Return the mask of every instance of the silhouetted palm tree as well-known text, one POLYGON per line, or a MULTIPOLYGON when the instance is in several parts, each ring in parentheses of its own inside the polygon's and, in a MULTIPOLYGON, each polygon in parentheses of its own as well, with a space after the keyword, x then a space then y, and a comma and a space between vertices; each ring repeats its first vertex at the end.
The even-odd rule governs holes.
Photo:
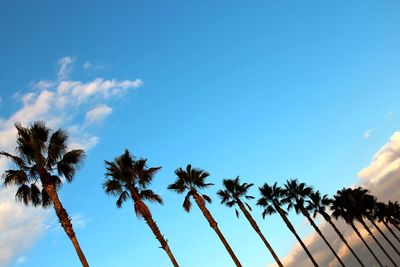
POLYGON ((332 215, 336 220, 340 217, 345 220, 346 223, 349 224, 360 239, 364 244, 368 250, 378 263, 379 265, 383 267, 383 265, 364 239, 353 222, 356 220, 362 219, 362 216, 358 210, 357 203, 354 198, 353 193, 350 189, 344 189, 337 191, 336 195, 333 197, 331 205, 332 215))
POLYGON ((394 226, 399 232, 400 230, 400 226, 399 228, 400 222, 400 205, 398 201, 392 202, 393 201, 389 201, 387 205, 387 216, 388 222, 394 226))
POLYGON ((179 266, 172 253, 168 244, 154 220, 148 207, 144 202, 145 200, 156 203, 163 204, 162 198, 147 187, 151 184, 155 174, 162 168, 160 167, 155 167, 147 168, 145 159, 135 159, 127 149, 122 155, 117 157, 111 162, 105 160, 106 170, 106 178, 103 184, 104 189, 107 194, 119 197, 116 202, 117 207, 120 208, 125 200, 132 199, 134 203, 134 209, 138 218, 144 217, 143 218, 146 222, 161 245, 162 249, 166 252, 172 263, 175 267, 179 266))
POLYGON ((377 202, 374 211, 374 216, 377 218, 378 222, 382 222, 391 234, 396 238, 399 243, 400 241, 400 239, 396 234, 391 228, 388 224, 388 217, 390 217, 388 207, 385 203, 381 202, 377 202))
POLYGON ((360 264, 361 266, 365 266, 362 262, 358 256, 351 247, 343 235, 333 222, 331 217, 326 211, 327 207, 329 207, 331 200, 325 195, 321 196, 320 191, 315 191, 317 192, 311 192, 308 196, 308 201, 307 199, 308 206, 307 208, 312 211, 313 211, 313 217, 315 218, 318 213, 329 223, 343 242, 354 256, 360 264))
POLYGON ((284 192, 282 188, 278 187, 276 182, 272 187, 266 183, 261 187, 259 189, 261 196, 261 198, 257 200, 257 205, 263 207, 264 210, 261 217, 265 218, 266 215, 270 215, 274 213, 278 213, 281 217, 289 229, 294 235, 308 256, 312 262, 314 266, 318 266, 315 260, 305 245, 297 233, 295 229, 287 217, 287 213, 280 207, 284 204, 282 201, 283 194, 284 192))
POLYGON ((9 159, 16 165, 17 169, 9 169, 4 172, 3 177, 5 186, 16 185, 18 188, 16 195, 16 199, 23 202, 26 205, 41 206, 46 207, 53 205, 57 216, 62 226, 72 243, 77 253, 82 265, 86 267, 89 265, 79 244, 72 225, 71 220, 67 212, 64 208, 60 200, 57 191, 62 187, 62 181, 60 177, 64 177, 67 182, 71 182, 77 170, 85 155, 83 150, 76 149, 68 151, 67 143, 68 137, 67 133, 60 129, 54 132, 45 126, 45 122, 38 121, 33 123, 30 127, 24 127, 18 123, 14 124, 17 130, 17 155, 13 155, 4 151, 0 152, 0 156, 3 156, 9 159))
POLYGON ((301 213, 302 215, 306 217, 309 222, 315 230, 324 241, 341 265, 345 266, 343 262, 337 254, 332 247, 313 220, 305 206, 305 200, 312 191, 312 188, 305 185, 305 183, 298 183, 298 181, 294 179, 288 181, 285 185, 285 189, 283 194, 284 196, 283 202, 288 204, 288 210, 294 208, 297 214, 301 213))
POLYGON ((376 209, 377 205, 377 201, 375 197, 370 194, 369 195, 367 190, 365 190, 364 197, 364 202, 365 208, 364 215, 378 231, 384 238, 398 255, 400 256, 400 252, 399 251, 381 229, 378 224, 375 223, 375 220, 377 220, 376 209))
MULTIPOLYGON (((272 247, 268 242, 262 233, 257 224, 249 212, 252 210, 250 206, 243 198, 248 199, 254 199, 253 196, 248 195, 248 189, 255 184, 242 183, 241 185, 239 176, 234 179, 224 179, 223 182, 224 189, 217 192, 221 199, 221 204, 225 204, 226 206, 231 207, 237 205, 245 216, 253 228, 262 240, 267 248, 270 252, 278 265, 282 267, 283 266, 279 258, 274 251, 272 247)), ((236 216, 239 217, 239 212, 235 207, 236 216)))
POLYGON ((179 168, 174 171, 177 176, 176 181, 168 186, 168 189, 172 190, 179 194, 181 194, 187 191, 183 204, 185 211, 189 212, 191 208, 191 196, 193 198, 207 220, 220 239, 223 244, 237 266, 242 266, 238 259, 223 235, 219 229, 217 223, 209 211, 206 207, 206 201, 211 204, 211 198, 207 195, 198 193, 199 191, 213 185, 212 183, 206 183, 205 180, 210 174, 205 171, 200 169, 194 168, 193 169, 190 164, 186 166, 186 170, 179 168))

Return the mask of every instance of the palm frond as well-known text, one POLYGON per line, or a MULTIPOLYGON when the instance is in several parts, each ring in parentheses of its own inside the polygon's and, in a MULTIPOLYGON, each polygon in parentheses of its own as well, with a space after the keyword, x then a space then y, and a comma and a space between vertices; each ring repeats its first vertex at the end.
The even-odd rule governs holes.
POLYGON ((72 150, 64 154, 61 160, 57 162, 57 168, 58 174, 64 176, 68 182, 71 182, 75 173, 79 168, 85 156, 85 152, 83 150, 77 149, 76 150, 72 150))
POLYGON ((207 202, 211 204, 212 203, 212 199, 207 195, 206 194, 202 194, 202 198, 207 202))
POLYGON ((183 206, 183 207, 186 212, 190 212, 191 206, 192 206, 190 198, 192 195, 192 193, 190 192, 188 192, 184 199, 183 206))
POLYGON ((121 194, 123 191, 123 186, 120 182, 120 181, 113 179, 107 179, 103 184, 103 189, 104 189, 106 194, 112 195, 116 196, 121 194))
POLYGON ((67 145, 68 135, 64 130, 60 129, 56 131, 51 135, 47 151, 47 159, 46 164, 48 168, 52 168, 53 165, 62 158, 62 157, 67 151, 67 145))
POLYGON ((123 203, 130 197, 130 193, 129 195, 128 191, 123 191, 120 195, 116 202, 116 206, 119 208, 121 208, 123 203))
POLYGON ((24 184, 28 183, 28 177, 25 172, 26 171, 20 170, 7 170, 3 173, 2 177, 5 186, 14 185, 20 186, 24 184))
POLYGON ((140 192, 140 196, 143 200, 147 200, 151 202, 156 202, 160 204, 163 204, 163 201, 161 197, 157 194, 152 191, 153 190, 145 189, 147 190, 143 190, 140 192))

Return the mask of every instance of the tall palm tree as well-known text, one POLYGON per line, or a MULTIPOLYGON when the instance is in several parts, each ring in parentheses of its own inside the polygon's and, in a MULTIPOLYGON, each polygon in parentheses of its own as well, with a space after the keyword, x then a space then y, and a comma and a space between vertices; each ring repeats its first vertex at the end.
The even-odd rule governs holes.
POLYGON ((358 220, 362 217, 358 210, 357 204, 353 195, 351 189, 347 189, 343 188, 342 190, 338 190, 336 194, 333 198, 331 204, 332 216, 337 220, 340 216, 348 224, 350 225, 359 238, 363 243, 371 254, 381 267, 384 266, 378 258, 362 236, 355 225, 354 221, 358 220))
POLYGON ((16 167, 16 169, 10 169, 5 171, 2 177, 5 186, 14 185, 18 187, 16 194, 16 199, 23 202, 26 205, 41 206, 46 207, 53 205, 57 216, 64 230, 71 241, 77 253, 83 267, 89 266, 84 254, 79 244, 69 216, 59 199, 58 192, 62 185, 62 176, 68 182, 72 181, 77 170, 85 155, 83 150, 68 150, 67 144, 68 140, 68 134, 60 128, 54 132, 46 126, 43 121, 36 121, 28 127, 24 127, 19 123, 14 124, 17 130, 17 145, 16 149, 17 155, 13 155, 4 151, 0 152, 0 156, 10 159, 16 167))
MULTIPOLYGON (((254 197, 248 194, 249 188, 255 184, 242 183, 241 185, 239 176, 234 179, 224 179, 223 182, 224 189, 217 192, 221 199, 221 204, 224 204, 228 207, 232 207, 237 205, 245 216, 248 221, 264 243, 267 248, 268 249, 278 265, 279 266, 283 267, 282 263, 265 237, 262 233, 257 224, 250 213, 251 209, 250 205, 242 198, 249 199, 254 199, 254 197)), ((239 212, 235 207, 236 216, 239 217, 239 212)))
POLYGON ((126 200, 131 199, 134 203, 134 209, 138 218, 143 218, 146 222, 157 239, 160 243, 163 250, 166 252, 172 263, 175 267, 179 266, 168 244, 154 220, 148 206, 144 203, 145 200, 156 203, 163 204, 162 198, 157 194, 148 188, 157 172, 162 168, 160 167, 153 167, 147 168, 146 159, 135 159, 127 149, 123 154, 115 158, 112 162, 105 160, 106 170, 105 174, 106 178, 103 184, 104 189, 107 194, 119 197, 115 204, 119 209, 126 200))
POLYGON ((378 221, 379 222, 383 223, 390 233, 396 238, 399 243, 400 241, 400 239, 396 234, 390 227, 388 223, 389 219, 387 218, 390 217, 388 207, 385 203, 381 202, 377 202, 374 211, 374 216, 378 221))
POLYGON ((370 222, 378 231, 384 238, 398 255, 400 256, 400 252, 399 251, 381 229, 378 224, 374 223, 377 219, 376 211, 377 203, 377 198, 368 193, 368 190, 364 189, 364 207, 365 205, 364 215, 370 222))
POLYGON ((358 256, 351 247, 343 235, 337 227, 332 220, 331 216, 326 212, 326 208, 330 206, 331 200, 325 195, 322 196, 319 191, 314 191, 316 192, 312 192, 308 195, 308 199, 307 201, 308 205, 307 209, 313 211, 313 217, 315 218, 317 214, 320 214, 331 226, 335 231, 340 238, 360 264, 361 266, 365 266, 362 262, 358 256))
POLYGON ((283 202, 288 204, 288 210, 294 208, 297 214, 301 213, 302 215, 306 217, 309 222, 313 227, 318 234, 324 241, 328 247, 342 266, 346 266, 341 259, 337 254, 319 228, 311 217, 309 212, 305 206, 305 201, 308 196, 312 191, 312 188, 305 185, 305 183, 300 183, 295 179, 286 181, 288 182, 284 185, 285 189, 283 194, 284 196, 283 202))
POLYGON ((387 257, 393 264, 395 266, 397 266, 396 262, 393 259, 383 247, 365 222, 363 218, 367 218, 370 213, 370 210, 374 208, 373 207, 375 201, 373 197, 372 196, 368 194, 368 190, 361 187, 359 187, 355 189, 349 189, 351 190, 356 202, 358 207, 356 211, 361 215, 357 218, 359 221, 367 231, 369 234, 377 244, 387 257))
POLYGON ((302 240, 297 233, 294 227, 291 223, 287 217, 287 212, 282 209, 282 207, 285 203, 282 202, 282 199, 284 191, 282 188, 278 187, 276 181, 272 187, 266 183, 261 187, 259 189, 261 196, 261 198, 257 200, 257 205, 262 207, 264 210, 262 214, 263 218, 274 213, 278 213, 286 224, 290 231, 291 231, 298 241, 310 259, 314 266, 318 266, 318 265, 313 257, 302 240))
POLYGON ((191 197, 193 198, 205 217, 209 223, 211 228, 215 231, 236 265, 237 266, 242 266, 238 259, 223 235, 219 229, 217 223, 209 211, 206 206, 206 202, 211 203, 211 198, 207 195, 198 193, 199 191, 213 185, 212 183, 206 183, 206 178, 210 175, 206 171, 196 168, 192 168, 190 164, 186 166, 186 170, 179 168, 174 171, 177 177, 176 181, 168 186, 168 189, 174 191, 179 194, 181 194, 187 191, 183 204, 185 211, 189 212, 191 208, 191 197))

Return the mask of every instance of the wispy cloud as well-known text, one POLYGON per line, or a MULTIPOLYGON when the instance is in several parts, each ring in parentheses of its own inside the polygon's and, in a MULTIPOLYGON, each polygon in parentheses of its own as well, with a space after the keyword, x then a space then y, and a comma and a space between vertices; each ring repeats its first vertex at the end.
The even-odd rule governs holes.
POLYGON ((88 123, 96 123, 101 122, 104 118, 112 113, 112 108, 106 105, 100 105, 92 109, 86 113, 86 119, 88 123))
POLYGON ((59 59, 58 63, 59 69, 57 75, 58 80, 64 80, 69 78, 69 74, 71 73, 74 61, 76 60, 74 59, 76 58, 67 56, 60 59, 59 59))
MULTIPOLYGON (((14 98, 18 98, 19 108, 12 114, 7 117, 0 117, 0 150, 14 152, 16 131, 13 123, 18 122, 26 125, 36 120, 42 120, 46 121, 47 126, 54 129, 60 127, 68 129, 71 136, 70 148, 79 148, 90 149, 99 142, 99 137, 92 133, 91 123, 99 122, 112 112, 112 108, 106 103, 144 84, 140 79, 124 80, 98 78, 90 81, 80 81, 68 80, 75 61, 75 57, 64 57, 58 61, 57 80, 52 81, 42 80, 35 83, 26 92, 14 94, 14 98)), ((19 203, 15 203, 15 188, 1 188, 0 193, 0 244, 7 244, 7 246, 0 246, 0 266, 6 266, 25 250, 32 246, 48 228, 46 222, 52 213, 48 210, 26 207, 19 203)), ((81 213, 74 220, 83 227, 87 220, 81 213)), ((8 162, 1 158, 0 163, 0 174, 8 167, 8 162)))

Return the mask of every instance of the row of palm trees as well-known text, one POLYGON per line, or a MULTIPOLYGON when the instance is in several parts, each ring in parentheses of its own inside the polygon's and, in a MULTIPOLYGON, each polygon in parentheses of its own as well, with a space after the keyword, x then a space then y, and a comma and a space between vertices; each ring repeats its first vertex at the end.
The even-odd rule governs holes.
MULTIPOLYGON (((282 188, 275 183, 271 185, 266 183, 259 188, 260 197, 256 204, 263 209, 262 217, 276 213, 280 215, 286 225, 296 238, 314 266, 319 266, 287 217, 288 211, 292 210, 306 217, 309 222, 341 265, 346 266, 314 221, 319 213, 334 230, 361 266, 369 266, 370 263, 363 262, 350 245, 335 223, 334 219, 342 218, 353 230, 380 266, 383 266, 381 261, 363 238, 354 222, 360 223, 378 245, 394 266, 398 265, 384 248, 366 222, 370 222, 399 256, 400 238, 391 227, 400 231, 400 204, 396 202, 381 203, 364 188, 342 188, 331 199, 303 183, 290 179, 282 188), (396 245, 389 239, 381 228, 381 224, 395 237, 396 245)), ((53 132, 45 126, 45 122, 38 121, 27 127, 16 123, 17 135, 16 156, 3 151, 0 155, 11 160, 17 168, 4 171, 2 178, 5 186, 17 186, 16 199, 28 205, 48 207, 52 205, 62 226, 73 245, 83 266, 89 265, 76 237, 71 221, 58 196, 58 191, 63 184, 62 176, 67 182, 71 182, 85 155, 84 151, 77 149, 68 151, 67 145, 68 137, 67 133, 60 129, 53 132)), ((106 172, 103 186, 105 193, 117 197, 116 204, 120 208, 125 201, 132 199, 136 216, 144 219, 170 259, 173 266, 179 266, 165 238, 154 220, 151 212, 145 201, 163 204, 163 199, 149 188, 156 174, 162 167, 147 167, 147 159, 137 159, 127 149, 123 154, 110 161, 105 161, 106 172)), ((187 165, 187 168, 179 168, 175 171, 176 181, 167 188, 179 194, 185 193, 183 207, 188 213, 191 209, 193 200, 199 208, 211 227, 216 233, 237 267, 242 266, 206 205, 212 201, 210 196, 201 192, 214 184, 205 181, 209 175, 206 171, 187 165)), ((251 214, 252 208, 246 201, 255 198, 248 193, 253 183, 241 183, 240 178, 223 179, 223 188, 216 193, 226 207, 235 207, 236 216, 242 213, 263 242, 279 266, 284 266, 251 214)))

